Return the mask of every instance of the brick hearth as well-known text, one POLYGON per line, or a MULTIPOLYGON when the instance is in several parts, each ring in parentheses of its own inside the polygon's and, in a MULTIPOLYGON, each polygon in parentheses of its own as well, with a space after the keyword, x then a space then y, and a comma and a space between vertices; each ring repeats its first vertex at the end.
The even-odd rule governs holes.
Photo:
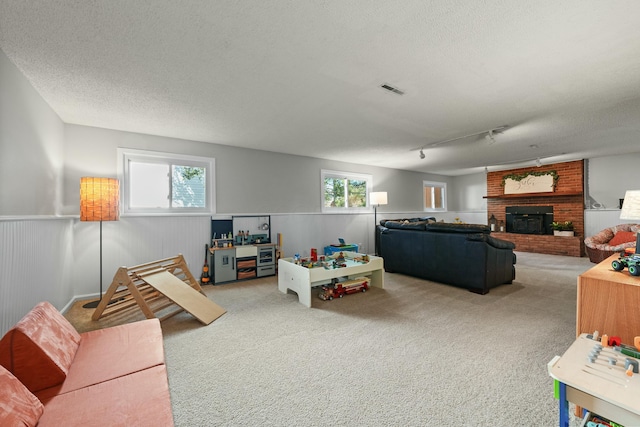
POLYGON ((516 246, 516 251, 529 252, 547 254, 572 256, 579 257, 584 256, 585 251, 582 237, 564 237, 549 235, 533 235, 509 233, 492 232, 491 235, 497 238, 513 242, 516 246))
POLYGON ((584 202, 583 189, 584 161, 579 161, 545 165, 539 168, 523 168, 505 171, 491 172, 487 173, 487 221, 493 214, 498 221, 505 221, 505 207, 510 206, 554 206, 554 222, 573 221, 575 237, 571 237, 493 232, 494 237, 514 242, 518 251, 571 256, 585 256, 584 240, 584 202), (512 195, 505 195, 502 181, 504 176, 510 174, 523 174, 527 172, 542 172, 555 170, 559 177, 555 191, 551 193, 539 193, 512 195))

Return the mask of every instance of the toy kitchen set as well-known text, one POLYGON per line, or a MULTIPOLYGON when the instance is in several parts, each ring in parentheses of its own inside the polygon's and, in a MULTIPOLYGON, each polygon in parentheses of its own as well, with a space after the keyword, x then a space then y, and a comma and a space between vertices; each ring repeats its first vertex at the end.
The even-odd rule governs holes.
POLYGON ((212 266, 213 284, 218 284, 241 280, 270 276, 276 274, 275 244, 271 242, 271 231, 270 216, 233 216, 229 219, 211 219, 211 258, 210 265, 212 266))

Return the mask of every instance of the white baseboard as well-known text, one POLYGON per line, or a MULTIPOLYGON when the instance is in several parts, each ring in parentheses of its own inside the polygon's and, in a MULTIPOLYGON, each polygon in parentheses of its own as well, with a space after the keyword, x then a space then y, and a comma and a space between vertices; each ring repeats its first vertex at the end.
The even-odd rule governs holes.
POLYGON ((99 294, 88 294, 84 295, 77 295, 73 296, 71 300, 61 309, 61 313, 64 314, 69 310, 74 303, 80 300, 87 300, 94 299, 99 297, 99 294))

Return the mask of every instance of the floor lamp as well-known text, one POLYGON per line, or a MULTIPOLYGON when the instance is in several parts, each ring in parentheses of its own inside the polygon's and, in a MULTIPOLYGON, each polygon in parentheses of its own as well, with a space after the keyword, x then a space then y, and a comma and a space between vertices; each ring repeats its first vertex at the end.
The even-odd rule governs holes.
POLYGON ((80 221, 100 221, 100 298, 96 301, 92 301, 82 306, 85 308, 96 308, 102 298, 102 221, 117 221, 119 218, 119 183, 117 179, 111 178, 82 177, 80 184, 80 221))
MULTIPOLYGON (((629 220, 640 220, 640 190, 629 190, 626 191, 623 203, 621 210, 620 219, 629 220)), ((640 233, 637 233, 636 238, 636 244, 635 253, 638 254, 640 250, 640 233)))
POLYGON ((370 203, 374 208, 374 240, 375 252, 376 257, 378 255, 377 251, 378 247, 377 240, 377 208, 381 205, 387 205, 388 203, 387 192, 370 192, 370 203))

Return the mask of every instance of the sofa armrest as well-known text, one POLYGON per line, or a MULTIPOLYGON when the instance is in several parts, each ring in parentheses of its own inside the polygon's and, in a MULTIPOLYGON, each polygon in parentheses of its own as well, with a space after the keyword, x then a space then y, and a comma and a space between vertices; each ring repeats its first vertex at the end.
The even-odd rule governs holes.
POLYGON ((486 243, 495 248, 500 249, 511 249, 511 250, 515 249, 515 244, 512 242, 496 238, 491 236, 487 234, 470 234, 467 238, 467 240, 477 241, 481 241, 486 243))
POLYGON ((55 386, 62 383, 65 379, 76 354, 81 338, 77 332, 55 307, 46 301, 38 304, 11 329, 5 335, 0 342, 0 363, 15 376, 32 392, 55 386))
POLYGON ((44 408, 42 404, 18 379, 2 366, 0 364, 0 425, 5 426, 35 426, 42 415, 44 408))

